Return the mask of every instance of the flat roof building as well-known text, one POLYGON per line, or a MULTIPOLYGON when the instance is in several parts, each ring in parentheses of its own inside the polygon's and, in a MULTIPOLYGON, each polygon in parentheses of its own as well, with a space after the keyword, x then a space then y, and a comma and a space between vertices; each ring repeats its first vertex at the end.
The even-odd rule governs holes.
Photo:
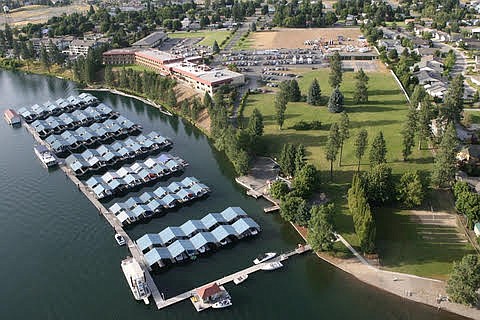
POLYGON ((158 46, 165 41, 168 37, 168 36, 165 32, 161 31, 156 31, 132 44, 132 47, 139 48, 153 48, 158 46))

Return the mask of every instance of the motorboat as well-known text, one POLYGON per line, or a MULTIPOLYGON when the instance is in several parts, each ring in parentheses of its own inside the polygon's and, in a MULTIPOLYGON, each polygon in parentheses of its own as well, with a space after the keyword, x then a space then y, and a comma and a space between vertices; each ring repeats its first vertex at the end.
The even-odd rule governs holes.
POLYGON ((268 252, 260 255, 252 262, 256 265, 269 260, 273 258, 277 255, 275 252, 268 252))
POLYGON ((244 274, 246 275, 241 275, 233 279, 234 284, 237 285, 243 282, 248 278, 248 274, 244 274))
POLYGON ((34 150, 36 155, 45 167, 51 167, 57 165, 57 161, 55 157, 53 155, 46 147, 42 145, 34 146, 34 150))
POLYGON ((280 261, 276 261, 274 262, 268 263, 262 266, 261 269, 266 271, 270 271, 278 269, 283 267, 283 265, 280 261))
POLYGON ((145 304, 149 304, 149 299, 151 292, 146 282, 145 274, 139 263, 132 257, 128 257, 121 262, 121 267, 123 272, 132 292, 135 299, 138 300, 143 300, 145 304))
POLYGON ((224 299, 217 302, 212 305, 212 308, 217 309, 225 308, 231 306, 232 304, 232 303, 230 299, 224 299))
POLYGON ((114 235, 116 241, 119 246, 122 246, 126 244, 126 242, 123 236, 117 233, 116 235, 115 233, 115 237, 114 235))

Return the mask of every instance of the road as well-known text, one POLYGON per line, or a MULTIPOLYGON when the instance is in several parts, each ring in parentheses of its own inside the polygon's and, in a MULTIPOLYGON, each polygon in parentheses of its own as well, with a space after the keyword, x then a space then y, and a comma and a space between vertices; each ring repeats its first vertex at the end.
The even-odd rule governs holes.
MULTIPOLYGON (((467 79, 466 71, 468 66, 467 59, 462 51, 448 44, 441 43, 437 42, 434 42, 434 48, 438 48, 442 51, 447 52, 452 49, 455 53, 456 59, 453 69, 452 67, 451 75, 454 76, 461 74, 467 79)), ((465 95, 472 97, 476 90, 468 84, 466 80, 464 82, 465 91, 465 95)))

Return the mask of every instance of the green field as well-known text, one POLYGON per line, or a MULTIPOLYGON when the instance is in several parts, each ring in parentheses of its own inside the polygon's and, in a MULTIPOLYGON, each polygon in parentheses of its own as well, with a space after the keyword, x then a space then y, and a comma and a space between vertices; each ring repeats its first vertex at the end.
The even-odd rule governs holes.
POLYGON ((123 68, 127 69, 131 69, 135 71, 141 71, 139 72, 148 71, 152 71, 152 70, 148 68, 141 65, 133 64, 131 65, 127 65, 115 66, 111 69, 114 71, 119 71, 123 69, 123 68))
POLYGON ((197 31, 183 32, 183 31, 171 33, 168 34, 169 38, 202 38, 204 39, 198 43, 201 45, 212 46, 215 40, 216 40, 219 45, 230 35, 231 31, 221 30, 215 30, 211 31, 197 31))
MULTIPOLYGON (((404 162, 401 155, 402 143, 401 131, 408 107, 404 96, 389 73, 369 73, 369 104, 353 105, 352 99, 354 87, 354 73, 348 72, 343 75, 341 90, 345 96, 346 110, 350 117, 351 138, 345 143, 342 160, 342 166, 338 168, 338 161, 334 167, 334 183, 324 183, 322 191, 337 204, 337 213, 335 219, 337 230, 341 233, 354 245, 358 245, 358 240, 354 232, 352 220, 347 207, 346 194, 353 175, 356 171, 356 160, 353 153, 353 138, 361 127, 367 129, 370 142, 378 131, 383 131, 388 150, 388 163, 396 175, 409 169, 416 170, 431 170, 433 159, 431 153, 427 150, 420 151, 416 149, 408 162, 404 162)), ((274 94, 266 94, 250 95, 244 116, 249 116, 255 107, 261 111, 264 117, 265 132, 261 142, 263 153, 267 155, 278 155, 284 143, 301 143, 306 146, 308 160, 316 166, 322 173, 324 182, 328 182, 329 163, 325 160, 324 149, 330 125, 339 120, 340 115, 329 113, 325 105, 331 92, 328 82, 328 69, 322 69, 314 71, 307 71, 298 81, 303 94, 305 94, 313 78, 318 78, 324 99, 324 105, 316 107, 303 102, 289 103, 287 107, 284 129, 280 131, 275 121, 274 94), (297 131, 288 128, 301 120, 308 121, 317 120, 322 122, 322 130, 304 131, 297 131)), ((367 154, 362 161, 362 170, 368 170, 368 149, 367 154)))
MULTIPOLYGON (((412 221, 412 212, 408 210, 400 210, 396 208, 384 208, 376 212, 377 236, 377 246, 383 267, 391 270, 446 280, 446 275, 450 273, 452 266, 451 262, 460 260, 464 255, 474 253, 473 247, 463 238, 457 234, 462 232, 457 227, 449 226, 422 224, 412 221)), ((450 207, 450 211, 454 211, 452 198, 449 192, 438 192, 430 198, 431 202, 425 205, 425 209, 429 211, 431 205, 436 212, 439 208, 446 209, 450 207)))
POLYGON ((480 110, 478 111, 464 111, 469 114, 470 114, 471 119, 471 123, 474 124, 480 124, 480 110))

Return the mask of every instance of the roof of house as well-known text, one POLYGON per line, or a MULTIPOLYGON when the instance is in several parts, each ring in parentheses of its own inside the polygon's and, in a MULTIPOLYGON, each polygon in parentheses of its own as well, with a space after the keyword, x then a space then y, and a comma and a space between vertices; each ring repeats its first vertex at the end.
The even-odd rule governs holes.
POLYGON ((199 297, 203 300, 204 300, 212 296, 221 292, 222 292, 221 288, 215 283, 202 287, 197 289, 196 291, 199 297))

